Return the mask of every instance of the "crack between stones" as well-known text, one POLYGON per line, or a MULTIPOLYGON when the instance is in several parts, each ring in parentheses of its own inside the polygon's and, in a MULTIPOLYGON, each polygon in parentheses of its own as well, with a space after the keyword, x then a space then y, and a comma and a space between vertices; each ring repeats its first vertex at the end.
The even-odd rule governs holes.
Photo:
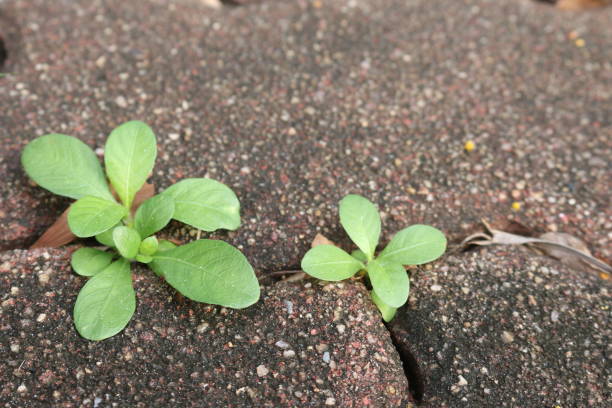
MULTIPOLYGON (((407 341, 407 332, 392 323, 385 323, 384 325, 388 332, 393 346, 398 354, 403 368, 405 378, 407 379, 410 395, 415 403, 419 404, 423 402, 426 382, 425 377, 416 358, 412 352, 410 346, 407 341)), ((259 279, 261 283, 266 278, 273 278, 272 284, 276 284, 283 281, 282 276, 293 275, 304 271, 299 266, 293 265, 279 270, 263 271, 259 279)))

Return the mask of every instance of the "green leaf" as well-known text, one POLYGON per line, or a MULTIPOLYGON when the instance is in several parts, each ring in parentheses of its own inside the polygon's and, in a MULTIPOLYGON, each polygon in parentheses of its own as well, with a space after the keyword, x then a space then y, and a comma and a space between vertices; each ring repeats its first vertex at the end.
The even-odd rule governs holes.
POLYGON ((151 236, 147 238, 146 238, 140 243, 139 252, 140 253, 144 255, 152 255, 156 253, 158 249, 159 245, 159 243, 156 237, 155 236, 151 236))
POLYGON ((84 143, 78 139, 70 136, 59 134, 49 134, 33 140, 25 147, 21 157, 21 161, 29 177, 42 187, 56 194, 76 199, 86 196, 94 196, 114 201, 98 159, 93 151, 84 143))
POLYGON ((157 253, 150 265, 155 272, 165 277, 167 282, 185 296, 196 301, 234 308, 246 308, 259 300, 260 292, 258 281, 250 264, 241 252, 225 242, 216 240, 199 240, 176 248, 157 253))
POLYGON ((92 196, 85 196, 74 203, 70 208, 67 219, 71 231, 78 237, 90 237, 101 233, 116 225, 128 213, 127 209, 115 202, 92 196))
POLYGON ((365 264, 367 261, 367 257, 364 252, 358 249, 351 252, 351 256, 358 260, 359 261, 365 264))
POLYGON ((71 261, 71 265, 76 273, 82 276, 93 276, 105 269, 111 262, 113 257, 113 254, 92 248, 80 248, 72 254, 71 261))
POLYGON ((135 216, 135 227, 142 237, 147 237, 163 229, 169 222, 171 220, 174 213, 175 206, 174 201, 170 196, 160 194, 147 199, 138 209, 135 216))
POLYGON ((147 264, 153 261, 153 257, 149 255, 137 254, 135 260, 136 258, 136 261, 147 264))
POLYGON ((118 224, 101 233, 96 235, 95 238, 98 242, 109 247, 115 247, 115 245, 112 236, 114 228, 121 224, 118 224))
POLYGON ((79 333, 88 340, 101 340, 112 336, 123 330, 133 315, 136 305, 135 293, 133 288, 129 262, 121 258, 90 279, 81 290, 77 298, 74 309, 74 322, 79 333))
POLYGON ((117 249, 121 255, 125 258, 130 259, 134 259, 138 253, 139 248, 141 241, 140 236, 136 230, 126 226, 118 226, 113 231, 113 240, 117 249))
POLYGON ((105 164, 107 174, 115 190, 126 208, 131 208, 133 198, 143 185, 153 168, 157 152, 156 139, 154 133, 145 123, 138 121, 131 121, 121 125, 112 131, 107 140, 105 147, 105 164))
POLYGON ((397 308, 403 305, 407 301, 409 292, 409 279, 404 267, 400 264, 389 262, 385 262, 378 260, 373 260, 368 263, 367 268, 368 276, 375 292, 386 305, 397 308))
POLYGON ((167 240, 162 239, 158 241, 160 242, 159 243, 157 252, 166 251, 177 247, 177 245, 172 242, 167 240))
POLYGON ((225 185, 212 179, 202 178, 184 179, 165 190, 162 194, 172 197, 175 203, 174 219, 209 232, 222 228, 230 230, 236 230, 240 224, 240 204, 234 192, 225 185))
POLYGON ((380 297, 374 292, 376 291, 371 291, 372 300, 377 307, 381 313, 384 321, 386 322, 390 322, 396 314, 397 308, 392 307, 384 303, 380 297))
POLYGON ((443 233, 437 229, 427 225, 416 224, 409 227, 398 232, 384 250, 380 254, 378 258, 382 260, 395 262, 404 265, 420 265, 434 260, 441 256, 445 251, 447 242, 443 233))
POLYGON ((381 220, 376 206, 368 200, 361 196, 357 195, 348 195, 341 200, 339 209, 340 215, 340 220, 342 225, 351 239, 366 255, 368 260, 372 260, 379 239, 381 227, 381 220))
POLYGON ((310 275, 316 278, 329 281, 340 281, 352 277, 357 272, 365 267, 362 263, 338 247, 331 245, 318 245, 308 251, 302 260, 301 265, 302 269, 310 275))

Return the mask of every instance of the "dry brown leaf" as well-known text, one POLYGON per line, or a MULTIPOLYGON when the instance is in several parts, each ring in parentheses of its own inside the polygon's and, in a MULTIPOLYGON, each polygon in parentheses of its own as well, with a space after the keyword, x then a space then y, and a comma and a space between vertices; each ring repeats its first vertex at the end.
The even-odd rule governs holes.
POLYGON ((67 217, 70 207, 60 215, 60 216, 38 239, 38 240, 31 245, 29 249, 44 248, 56 248, 67 244, 73 241, 76 237, 69 228, 67 221, 67 217))
POLYGON ((322 234, 321 233, 317 233, 311 244, 312 249, 313 248, 320 245, 332 245, 336 246, 336 244, 327 238, 322 234))
POLYGON ((611 0, 558 0, 557 5, 558 8, 566 10, 577 10, 604 6, 612 4, 611 0))
POLYGON ((155 186, 149 183, 145 183, 141 189, 137 192, 133 201, 132 207, 131 211, 134 213, 143 202, 155 195, 155 186))
POLYGON ((473 234, 464 239, 460 246, 463 247, 470 245, 479 245, 483 246, 499 244, 504 245, 526 245, 532 248, 535 247, 547 255, 555 258, 571 266, 587 266, 593 269, 602 270, 608 274, 612 273, 612 267, 596 258, 591 255, 585 243, 570 234, 560 233, 547 233, 538 238, 526 237, 491 228, 486 221, 482 220, 487 231, 473 234))
MULTIPOLYGON (((43 234, 38 240, 31 245, 30 249, 41 248, 56 248, 67 244, 73 241, 76 237, 71 231, 67 222, 67 217, 70 207, 60 215, 60 216, 43 234)), ((155 194, 155 188, 153 184, 145 183, 135 196, 132 208, 132 212, 135 212, 138 207, 147 199, 151 197, 155 194)), ((113 190, 113 195, 116 195, 113 190)))
MULTIPOLYGON (((576 269, 591 268, 590 264, 580 257, 573 253, 566 250, 561 247, 539 243, 534 243, 530 245, 534 250, 556 259, 576 269)), ((592 255, 587 246, 582 240, 570 234, 559 232, 549 232, 539 236, 540 239, 567 247, 572 248, 577 251, 581 252, 587 256, 592 257, 592 255)))
POLYGON ((281 280, 284 282, 295 282, 300 281, 306 278, 306 276, 305 272, 296 272, 298 273, 288 274, 290 275, 283 279, 281 280))

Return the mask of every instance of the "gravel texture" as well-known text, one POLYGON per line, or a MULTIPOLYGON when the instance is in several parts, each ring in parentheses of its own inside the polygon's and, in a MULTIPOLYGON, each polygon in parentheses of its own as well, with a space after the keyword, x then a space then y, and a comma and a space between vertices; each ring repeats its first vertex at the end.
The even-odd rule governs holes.
POLYGON ((537 256, 517 248, 498 247, 483 249, 459 256, 450 256, 429 270, 422 270, 413 275, 409 306, 400 310, 392 326, 394 332, 409 344, 425 378, 425 407, 607 407, 612 396, 612 376, 610 361, 612 330, 610 323, 611 284, 592 273, 578 272, 546 258, 537 256))
MULTIPOLYGON (((383 214, 383 242, 401 227, 420 222, 438 226, 453 240, 472 232, 482 217, 497 223, 514 218, 538 232, 562 230, 582 238, 598 258, 612 260, 611 166, 612 8, 571 14, 531 0, 406 0, 263 1, 240 7, 222 7, 210 0, 93 0, 0 0, 0 35, 9 53, 0 82, 0 250, 28 246, 70 203, 31 184, 18 163, 21 150, 35 136, 53 132, 75 135, 100 152, 108 132, 125 120, 142 119, 158 134, 159 159, 151 179, 161 190, 184 177, 213 177, 233 187, 242 203, 243 226, 236 232, 214 234, 242 249, 259 273, 296 268, 317 231, 346 246, 348 241, 338 222, 337 203, 347 193, 361 193, 378 204, 383 214)), ((139 297, 137 314, 126 332, 102 344, 82 341, 71 326, 70 311, 82 279, 71 275, 65 251, 8 252, 1 254, 2 314, 0 397, 6 406, 44 405, 46 400, 69 406, 207 404, 217 406, 325 406, 394 406, 407 395, 400 367, 377 316, 360 286, 306 288, 297 284, 266 288, 263 302, 242 312, 175 302, 172 291, 148 275, 136 274, 139 297)), ((513 249, 489 249, 439 262, 415 277, 409 309, 401 313, 393 329, 409 340, 426 374, 428 406, 600 406, 610 398, 608 284, 513 249)), ((165 234, 186 241, 198 233, 175 222, 165 234)))
POLYGON ((72 324, 72 306, 79 289, 86 280, 70 272, 68 250, 15 250, 0 254, 0 407, 92 407, 128 406, 133 407, 171 406, 226 407, 399 407, 407 397, 407 383, 399 360, 388 334, 363 287, 358 284, 335 284, 323 287, 311 284, 278 284, 264 289, 261 301, 251 308, 238 311, 173 299, 173 291, 151 273, 139 268, 134 276, 137 298, 137 312, 125 331, 103 342, 89 342, 79 337, 72 324))
MULTIPOLYGON (((612 133, 610 120, 612 9, 572 13, 529 0, 439 0, 404 0, 272 1, 241 7, 211 7, 201 0, 93 1, 8 0, 0 3, 0 14, 10 17, 9 29, 20 32, 19 45, 10 55, 10 75, 0 80, 0 137, 2 144, 0 159, 0 247, 20 247, 32 242, 66 206, 68 202, 29 184, 19 164, 19 153, 29 139, 48 132, 69 133, 100 149, 111 128, 135 117, 148 122, 158 134, 160 154, 152 181, 161 189, 184 177, 210 176, 230 185, 242 201, 243 226, 238 232, 218 235, 241 247, 260 272, 297 266, 317 230, 344 244, 348 243, 338 224, 337 203, 346 193, 360 193, 377 202, 384 213, 384 240, 400 227, 419 222, 434 224, 455 238, 472 231, 480 218, 497 219, 515 218, 539 231, 562 230, 582 237, 599 257, 611 260, 610 162, 612 133), (470 154, 462 148, 469 139, 476 145, 470 154), (511 209, 514 201, 521 205, 518 211, 511 209)), ((171 235, 189 240, 196 232, 176 225, 171 235)))

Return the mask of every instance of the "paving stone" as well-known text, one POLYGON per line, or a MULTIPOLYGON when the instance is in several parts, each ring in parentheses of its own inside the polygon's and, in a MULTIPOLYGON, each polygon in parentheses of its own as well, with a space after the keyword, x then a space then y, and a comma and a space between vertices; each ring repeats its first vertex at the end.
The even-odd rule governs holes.
POLYGON ((610 322, 610 284, 593 273, 572 270, 554 261, 514 248, 499 247, 482 249, 462 256, 451 256, 431 269, 418 272, 412 282, 409 306, 402 308, 392 326, 394 333, 406 342, 417 360, 425 378, 424 407, 607 407, 612 390, 610 380, 610 352, 612 333, 610 322), (436 285, 443 286, 441 291, 433 290, 436 285))
POLYGON ((137 268, 134 278, 137 295, 137 310, 129 325, 122 333, 101 342, 90 342, 79 337, 72 323, 72 307, 78 292, 85 280, 70 271, 68 250, 14 250, 0 254, 0 406, 41 407, 50 405, 63 407, 100 406, 294 407, 298 406, 379 407, 399 407, 407 398, 407 384, 399 358, 382 323, 363 286, 349 283, 322 286, 305 283, 281 283, 264 288, 261 302, 245 310, 233 310, 174 299, 172 290, 152 273, 137 268))
MULTIPOLYGON (((2 144, 0 159, 0 247, 22 247, 32 242, 69 203, 29 184, 20 166, 19 153, 29 139, 48 132, 73 134, 95 148, 101 148, 109 131, 125 120, 137 118, 148 122, 158 134, 160 154, 152 180, 161 190, 181 178, 211 176, 233 187, 242 202, 243 226, 238 232, 216 234, 242 248, 259 272, 297 267, 315 233, 321 231, 336 241, 349 244, 338 223, 337 203, 346 193, 361 193, 378 203, 384 214, 384 240, 401 227, 418 222, 434 224, 455 239, 472 231, 480 219, 516 219, 540 231, 562 230, 583 238, 598 257, 610 260, 611 115, 609 46, 612 39, 612 8, 571 14, 534 1, 379 0, 297 1, 272 1, 241 7, 211 8, 199 0, 95 1, 8 0, 0 3, 0 14, 11 18, 0 30, 20 33, 17 48, 11 42, 10 75, 0 79, 0 137, 2 144), (476 145, 470 154, 462 148, 469 139, 476 145), (511 210, 514 201, 521 205, 519 211, 511 210)), ((197 233, 176 224, 168 234, 187 240, 197 233)))

